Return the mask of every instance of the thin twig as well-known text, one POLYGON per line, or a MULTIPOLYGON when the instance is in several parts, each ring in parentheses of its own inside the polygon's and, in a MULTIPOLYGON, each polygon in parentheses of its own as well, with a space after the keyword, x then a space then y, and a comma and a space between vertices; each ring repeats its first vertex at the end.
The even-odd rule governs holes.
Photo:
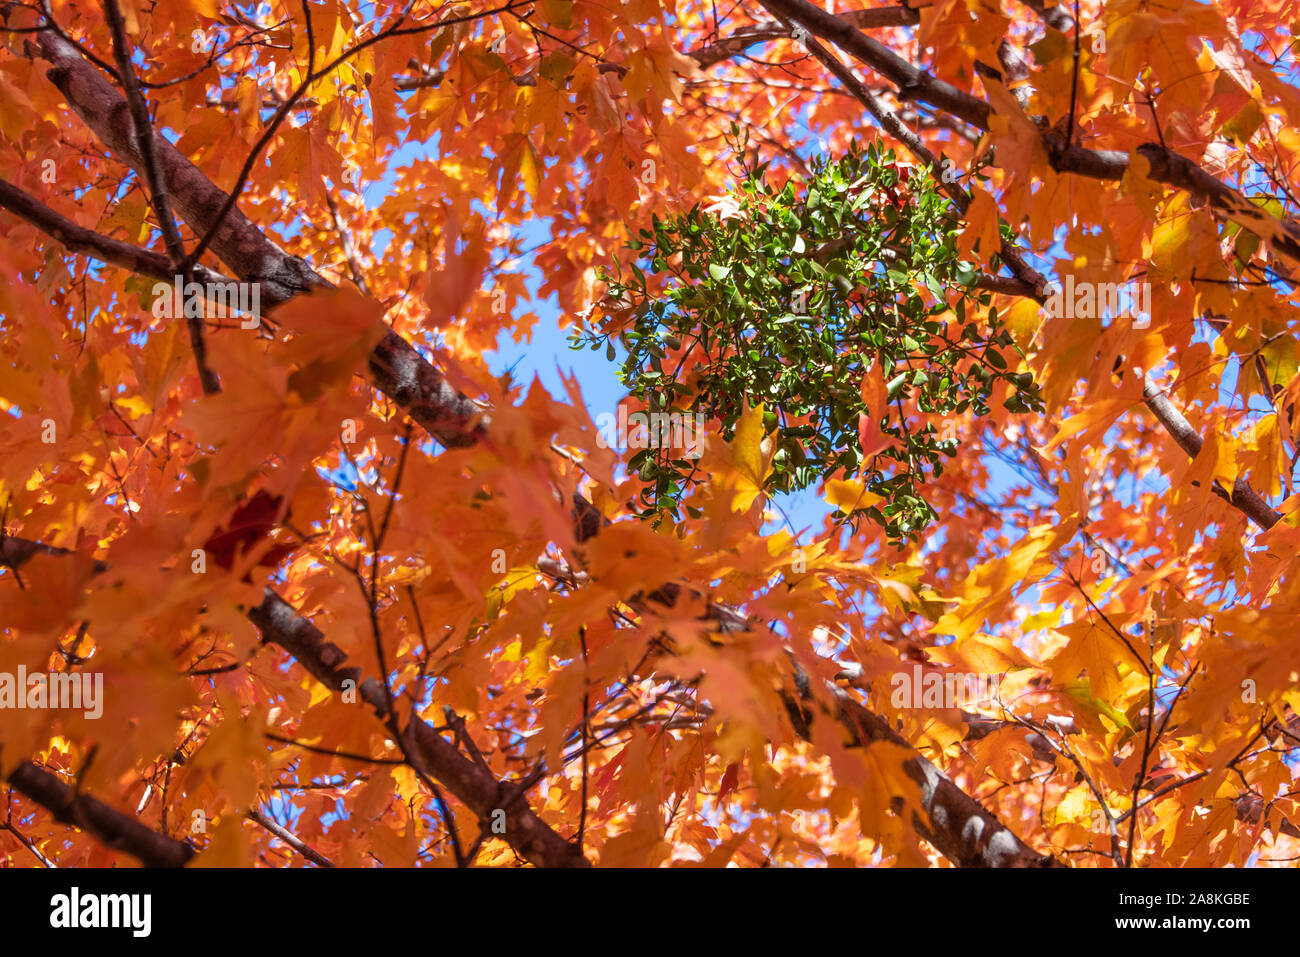
MULTIPOLYGON (((153 129, 149 117, 149 109, 141 93, 131 60, 123 19, 117 0, 104 0, 104 8, 113 38, 114 53, 132 120, 136 142, 145 168, 145 176, 169 260, 185 287, 191 282, 197 256, 192 259, 187 256, 173 216, 170 199, 156 159, 153 129)), ((202 320, 189 306, 188 297, 183 309, 203 391, 208 395, 220 392, 220 380, 207 364, 207 353, 202 320)))
POLYGON ((331 868, 335 866, 331 861, 276 822, 267 817, 259 808, 253 807, 247 813, 247 817, 271 833, 305 858, 321 867, 331 868))

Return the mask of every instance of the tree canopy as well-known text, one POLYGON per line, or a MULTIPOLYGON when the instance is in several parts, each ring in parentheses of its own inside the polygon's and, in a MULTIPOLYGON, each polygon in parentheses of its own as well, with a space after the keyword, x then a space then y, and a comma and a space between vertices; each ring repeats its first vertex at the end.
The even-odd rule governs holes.
POLYGON ((1300 737, 1297 447, 1300 88, 1292 54, 1300 8, 1281 0, 998 2, 468 0, 464 1, 9 0, 0 4, 0 787, 0 863, 27 866, 1248 866, 1300 855, 1293 771, 1300 737), (621 409, 589 409, 577 376, 555 394, 493 366, 502 336, 523 344, 554 311, 577 346, 603 349, 631 392, 621 409), (785 492, 823 495, 827 517, 808 528, 780 520, 785 492), (600 413, 636 427, 608 442, 600 413), (673 441, 700 421, 702 443, 673 441))

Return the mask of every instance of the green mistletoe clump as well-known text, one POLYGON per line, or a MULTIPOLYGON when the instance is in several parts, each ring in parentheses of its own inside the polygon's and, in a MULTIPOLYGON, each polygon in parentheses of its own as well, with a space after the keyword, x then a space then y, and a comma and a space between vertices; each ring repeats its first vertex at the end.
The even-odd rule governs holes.
MULTIPOLYGON (((1029 372, 1014 372, 1019 350, 976 283, 978 270, 955 253, 959 223, 954 207, 925 171, 901 167, 892 153, 870 146, 833 161, 816 161, 807 180, 770 186, 765 165, 748 166, 735 191, 719 204, 654 222, 628 245, 633 257, 604 277, 614 307, 604 328, 577 333, 574 347, 604 348, 613 360, 618 342, 626 352, 619 377, 650 412, 703 413, 719 420, 728 440, 746 404, 763 404, 775 452, 767 493, 797 491, 834 474, 861 474, 869 491, 885 500, 839 517, 855 523, 864 517, 882 526, 893 540, 912 538, 936 516, 922 493, 927 476, 938 476, 960 443, 953 431, 907 423, 902 413, 906 401, 925 413, 986 415, 993 385, 1003 379, 1012 387, 1005 405, 1011 411, 1041 410, 1042 402, 1029 372), (867 408, 861 382, 877 363, 886 383, 884 408, 867 408), (889 436, 888 447, 864 461, 859 435, 860 420, 889 436), (951 325, 939 316, 951 310, 959 321, 951 325)), ((647 484, 642 496, 646 514, 677 511, 697 465, 679 449, 661 445, 640 450, 629 462, 647 484)))

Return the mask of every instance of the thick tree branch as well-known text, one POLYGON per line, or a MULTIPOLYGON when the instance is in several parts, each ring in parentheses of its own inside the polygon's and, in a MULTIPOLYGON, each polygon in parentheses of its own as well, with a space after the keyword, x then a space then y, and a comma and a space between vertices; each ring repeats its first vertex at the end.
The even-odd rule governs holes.
POLYGON ((77 793, 55 776, 30 763, 23 763, 7 777, 7 781, 18 791, 50 812, 54 819, 85 831, 110 848, 132 855, 149 867, 181 867, 195 855, 193 846, 153 831, 134 818, 113 809, 97 799, 77 793))
MULTIPOLYGON (((92 65, 86 62, 75 48, 51 31, 38 32, 39 53, 52 65, 45 75, 59 88, 74 111, 120 160, 143 176, 146 172, 145 160, 131 133, 132 122, 127 102, 92 65)), ((236 208, 229 213, 211 244, 213 252, 242 280, 262 282, 261 301, 270 306, 282 303, 297 293, 328 284, 297 257, 292 257, 266 237, 236 208)), ((166 139, 151 129, 149 134, 159 175, 181 218, 197 232, 206 223, 213 221, 226 200, 226 195, 166 139)))
MULTIPOLYGON (((133 817, 117 811, 97 799, 77 793, 52 774, 24 761, 6 779, 15 789, 50 812, 54 819, 86 831, 107 846, 133 856, 149 867, 181 867, 196 853, 192 846, 153 831, 133 817)), ((58 556, 71 554, 67 550, 5 535, 0 531, 0 566, 16 569, 37 554, 58 556)), ((96 563, 96 571, 104 568, 103 563, 96 563)))
POLYGON ((1043 0, 1024 0, 1026 6, 1034 10, 1050 26, 1062 32, 1072 31, 1074 23, 1073 18, 1063 5, 1055 5, 1048 8, 1043 0))
MULTIPOLYGON (((369 356, 369 367, 375 386, 403 407, 419 424, 446 446, 463 446, 477 441, 486 422, 483 408, 448 385, 443 375, 408 342, 389 329, 369 356)), ((145 162, 129 136, 128 108, 122 96, 73 47, 50 30, 38 33, 39 53, 53 65, 47 74, 77 113, 103 143, 127 165, 141 172, 145 162)), ((229 209, 210 243, 212 251, 244 282, 259 282, 261 303, 271 309, 304 291, 333 286, 299 257, 292 256, 270 240, 237 208, 229 209)), ((206 232, 225 208, 227 195, 157 131, 152 132, 157 165, 178 213, 195 232, 206 232)))
MULTIPOLYGON (((743 52, 751 46, 777 39, 790 38, 791 32, 789 24, 778 21, 751 25, 740 29, 730 35, 685 53, 703 67, 711 66, 743 52)), ((853 11, 832 15, 845 24, 860 29, 872 29, 916 25, 921 21, 919 11, 905 5, 853 11)))
MULTIPOLYGON (((920 787, 925 819, 918 817, 914 821, 919 832, 955 865, 966 867, 1062 867, 1052 856, 1041 854, 1026 845, 981 804, 959 788, 930 762, 918 753, 904 765, 904 770, 920 787)), ((885 720, 867 709, 841 689, 835 688, 841 719, 864 739, 875 741, 886 740, 910 749, 910 743, 891 728, 885 720)))
MULTIPOLYGON (((806 0, 763 0, 765 8, 802 26, 811 33, 826 40, 896 84, 898 99, 928 103, 984 131, 989 131, 990 104, 921 70, 855 27, 806 0)), ((1189 192, 1208 201, 1234 221, 1269 242, 1277 252, 1300 263, 1300 225, 1290 218, 1276 219, 1192 161, 1158 143, 1145 143, 1136 151, 1148 161, 1151 180, 1189 192)), ((1053 169, 1110 181, 1122 179, 1130 161, 1127 153, 1111 150, 1095 150, 1067 143, 1066 137, 1046 130, 1040 134, 1053 169)))
MULTIPOLYGON (((61 215, 4 179, 0 179, 0 208, 9 211, 60 243, 73 253, 81 254, 141 275, 172 282, 175 274, 165 256, 95 232, 61 215)), ((202 266, 196 266, 193 278, 200 283, 222 285, 236 282, 202 266)))
MULTIPOLYGON (((510 782, 503 782, 468 758, 419 717, 413 716, 405 732, 424 764, 423 771, 443 784, 481 820, 491 820, 493 810, 506 810, 506 832, 503 836, 524 858, 542 866, 587 866, 578 850, 533 813, 513 792, 510 782)), ((263 603, 247 615, 261 631, 264 639, 283 647, 320 681, 337 692, 354 687, 359 697, 372 707, 381 720, 388 715, 387 695, 378 680, 364 677, 359 668, 346 666, 346 655, 279 596, 267 589, 263 603)))
POLYGON ((814 35, 834 44, 848 54, 868 65, 895 84, 901 99, 926 103, 957 116, 983 131, 988 131, 989 105, 982 100, 926 73, 896 54, 883 43, 861 32, 858 28, 841 17, 828 12, 806 0, 763 0, 763 5, 774 14, 799 24, 814 35))
MULTIPOLYGON (((526 859, 540 866, 581 867, 589 864, 576 847, 553 830, 533 812, 511 781, 500 781, 487 768, 470 760, 418 716, 413 716, 404 731, 422 763, 422 771, 443 784, 481 820, 491 820, 494 810, 505 810, 506 832, 501 836, 526 859)), ((262 604, 246 612, 249 619, 261 631, 263 640, 281 646, 323 684, 338 692, 354 689, 382 721, 389 714, 387 696, 379 681, 365 677, 359 668, 346 665, 346 655, 277 594, 267 587, 262 604)), ((0 564, 16 569, 37 554, 68 557, 70 551, 34 541, 0 534, 0 564)), ((102 572, 108 566, 98 561, 95 572, 102 572)))
MULTIPOLYGON (((964 792, 887 723, 833 682, 826 682, 827 696, 836 703, 834 717, 849 733, 855 746, 885 739, 912 752, 904 765, 905 773, 919 785, 923 815, 913 815, 915 828, 941 853, 957 866, 994 867, 1056 867, 1059 862, 1030 848, 975 799, 964 792)), ((794 689, 782 693, 795 731, 804 739, 812 742, 812 731, 803 706, 815 700, 807 674, 796 665, 794 689)), ((707 614, 723 632, 761 630, 767 626, 724 604, 708 601, 707 614)), ((644 596, 634 596, 626 603, 639 610, 653 604, 672 608, 683 590, 672 582, 644 596)), ((585 540, 598 533, 601 523, 591 520, 591 513, 584 509, 585 500, 574 502, 585 540)), ((586 573, 576 573, 551 559, 544 570, 574 583, 590 581, 586 573)))

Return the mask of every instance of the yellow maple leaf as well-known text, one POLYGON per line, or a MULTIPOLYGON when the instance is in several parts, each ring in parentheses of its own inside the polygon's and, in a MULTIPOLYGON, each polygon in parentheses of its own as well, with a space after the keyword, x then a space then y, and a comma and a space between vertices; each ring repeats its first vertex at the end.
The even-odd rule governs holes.
POLYGON ((764 411, 762 403, 754 407, 747 406, 738 419, 734 437, 729 446, 731 461, 738 475, 731 507, 739 511, 747 511, 762 493, 764 484, 771 470, 771 452, 764 447, 765 428, 763 423, 764 411))
POLYGON ((882 497, 866 490, 864 481, 857 479, 847 480, 831 479, 826 482, 825 501, 846 513, 868 508, 883 501, 882 497))

